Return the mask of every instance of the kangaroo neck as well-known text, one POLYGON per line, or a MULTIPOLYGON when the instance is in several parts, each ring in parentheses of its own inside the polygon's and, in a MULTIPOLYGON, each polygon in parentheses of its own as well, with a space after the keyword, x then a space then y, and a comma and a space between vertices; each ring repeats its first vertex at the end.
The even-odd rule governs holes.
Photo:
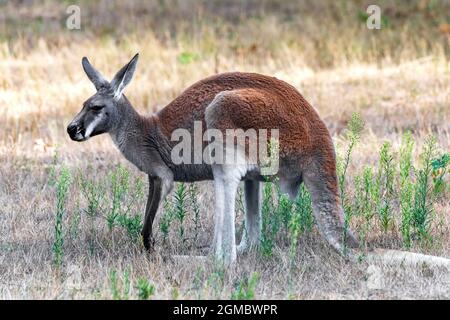
POLYGON ((142 170, 143 166, 142 160, 139 156, 142 143, 142 138, 146 129, 144 117, 138 114, 124 95, 120 100, 117 107, 118 108, 117 121, 114 127, 110 132, 110 135, 114 143, 124 156, 128 160, 142 170))
POLYGON ((143 118, 139 115, 126 98, 127 97, 123 96, 118 103, 117 108, 117 119, 115 124, 113 128, 110 132, 111 137, 119 149, 122 151, 124 144, 130 139, 134 140, 141 134, 143 118))
POLYGON ((168 143, 160 130, 159 120, 156 114, 146 117, 140 116, 124 96, 119 106, 118 115, 118 122, 115 127, 110 133, 110 135, 115 144, 127 160, 134 164, 140 170, 150 174, 152 173, 153 168, 156 164, 165 165, 169 158, 170 152, 168 143))

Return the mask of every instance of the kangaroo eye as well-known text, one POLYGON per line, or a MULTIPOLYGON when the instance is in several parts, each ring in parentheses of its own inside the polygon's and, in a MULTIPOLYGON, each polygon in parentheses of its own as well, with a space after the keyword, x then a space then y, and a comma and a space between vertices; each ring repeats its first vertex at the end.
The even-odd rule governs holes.
POLYGON ((92 107, 91 105, 91 110, 95 111, 99 111, 103 109, 105 107, 102 105, 93 105, 92 107))

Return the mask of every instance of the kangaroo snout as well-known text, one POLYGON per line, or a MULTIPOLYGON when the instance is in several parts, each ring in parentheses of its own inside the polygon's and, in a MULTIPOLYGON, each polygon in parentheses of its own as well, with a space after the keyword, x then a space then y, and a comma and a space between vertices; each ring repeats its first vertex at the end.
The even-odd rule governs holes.
POLYGON ((72 140, 75 141, 81 141, 85 140, 84 137, 84 133, 83 135, 84 129, 78 124, 74 123, 70 123, 67 128, 67 132, 72 140))

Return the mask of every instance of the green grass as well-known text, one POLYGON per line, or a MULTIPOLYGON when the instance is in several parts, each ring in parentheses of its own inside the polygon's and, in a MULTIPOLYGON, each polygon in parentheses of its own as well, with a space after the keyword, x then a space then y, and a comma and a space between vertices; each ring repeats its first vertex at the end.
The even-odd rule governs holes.
POLYGON ((259 275, 257 272, 253 272, 249 278, 245 277, 236 284, 236 289, 232 292, 231 297, 232 300, 253 300, 255 297, 255 290, 256 286, 258 283, 259 279, 259 275))
POLYGON ((159 228, 162 234, 163 238, 163 244, 165 244, 169 235, 170 230, 170 226, 174 218, 174 212, 172 200, 170 198, 166 198, 164 201, 163 206, 163 211, 161 214, 161 216, 159 224, 159 228))
POLYGON ((130 296, 131 286, 130 276, 130 272, 128 269, 124 271, 122 277, 118 276, 117 271, 113 270, 109 272, 109 280, 110 288, 112 299, 117 300, 128 300, 130 296))
POLYGON ((387 232, 391 226, 393 219, 392 205, 394 194, 394 182, 395 166, 390 143, 384 142, 380 151, 380 157, 378 171, 376 179, 376 191, 379 193, 376 196, 376 206, 378 211, 378 215, 383 231, 387 232))
POLYGON ((262 235, 260 244, 261 246, 261 250, 264 256, 269 257, 272 255, 273 250, 275 243, 275 237, 278 231, 280 226, 278 217, 275 213, 275 201, 272 183, 265 182, 263 189, 262 214, 262 235))
POLYGON ((111 183, 112 201, 112 205, 111 209, 106 216, 106 220, 110 231, 112 230, 120 213, 121 206, 126 194, 129 189, 129 172, 123 167, 119 165, 117 169, 111 173, 111 183))
POLYGON ((411 225, 413 206, 413 194, 414 186, 413 181, 410 180, 414 170, 412 158, 412 155, 414 144, 411 134, 409 132, 403 135, 402 144, 400 150, 400 158, 399 162, 400 174, 400 184, 399 182, 400 190, 400 207, 402 219, 401 220, 401 232, 403 241, 403 245, 408 249, 411 245, 411 225))
POLYGON ((185 232, 184 221, 187 215, 188 210, 187 212, 188 191, 187 187, 185 183, 178 183, 173 197, 175 218, 177 219, 178 223, 178 234, 179 238, 183 243, 185 240, 185 232))
POLYGON ((434 137, 430 136, 426 142, 421 155, 421 167, 417 172, 416 179, 417 179, 414 190, 414 205, 412 213, 412 225, 417 232, 420 239, 427 239, 431 240, 431 236, 429 232, 429 227, 431 222, 433 209, 432 204, 431 184, 432 164, 432 160, 435 154, 436 148, 436 142, 434 137))
POLYGON ((137 295, 140 300, 148 300, 151 296, 155 294, 155 286, 148 281, 147 279, 143 278, 139 278, 137 282, 136 287, 138 291, 137 295))
POLYGON ((194 244, 196 244, 198 239, 200 224, 200 205, 198 201, 198 190, 196 184, 192 183, 191 183, 188 188, 191 209, 193 212, 194 234, 194 244))

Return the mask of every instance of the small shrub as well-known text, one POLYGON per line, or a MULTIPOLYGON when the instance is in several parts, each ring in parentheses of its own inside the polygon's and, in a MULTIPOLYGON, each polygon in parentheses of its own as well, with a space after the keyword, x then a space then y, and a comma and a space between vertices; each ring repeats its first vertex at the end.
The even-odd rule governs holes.
POLYGON ((128 268, 127 270, 125 270, 122 277, 124 279, 119 279, 115 270, 112 270, 109 275, 109 281, 111 293, 114 300, 128 300, 129 298, 131 287, 130 276, 128 268))
POLYGON ((353 113, 350 120, 348 124, 347 137, 349 143, 347 149, 343 158, 338 157, 337 162, 337 169, 338 181, 340 192, 342 205, 344 212, 344 225, 342 237, 342 241, 344 248, 344 252, 346 249, 346 243, 347 233, 349 226, 351 218, 351 206, 347 204, 346 181, 346 175, 351 158, 351 155, 354 148, 359 141, 360 137, 365 125, 364 121, 358 113, 353 113))
POLYGON ((56 196, 57 200, 54 233, 54 241, 52 249, 53 251, 53 258, 54 262, 58 267, 61 266, 63 257, 63 246, 64 242, 63 227, 63 217, 66 211, 66 200, 70 183, 71 178, 69 170, 66 168, 62 168, 60 175, 56 182, 56 196))
POLYGON ((188 195, 187 189, 185 183, 178 183, 177 187, 174 194, 174 210, 175 216, 178 221, 179 225, 178 234, 180 239, 184 242, 185 238, 184 221, 187 214, 187 205, 186 207, 188 195))
POLYGON ((289 248, 289 255, 291 263, 291 266, 294 260, 297 248, 298 240, 301 230, 301 217, 300 210, 295 210, 291 216, 290 219, 288 226, 289 234, 290 245, 289 248))
POLYGON ((120 211, 122 202, 124 199, 129 189, 129 173, 123 166, 119 165, 117 169, 111 174, 112 204, 111 210, 109 212, 105 217, 107 222, 108 227, 111 232, 115 224, 118 215, 120 211))
POLYGON ((85 211, 89 217, 93 218, 97 216, 101 210, 101 208, 105 195, 105 189, 104 184, 100 182, 96 182, 92 180, 88 180, 81 172, 78 176, 82 193, 87 202, 87 207, 85 211))
POLYGON ((353 211, 364 218, 364 223, 361 229, 360 236, 363 245, 366 246, 367 236, 371 228, 371 223, 374 215, 374 211, 372 197, 374 184, 373 181, 373 174, 371 166, 366 166, 363 171, 362 175, 355 176, 355 202, 353 211))
POLYGON ((412 159, 412 153, 414 142, 410 133, 406 133, 403 137, 400 152, 400 158, 399 162, 400 170, 400 209, 402 218, 401 225, 401 232, 404 246, 409 248, 411 244, 411 226, 413 203, 413 199, 414 185, 411 179, 411 174, 414 169, 412 159))
POLYGON ((210 275, 207 280, 207 286, 212 287, 213 289, 214 295, 217 299, 218 298, 223 289, 225 280, 225 268, 223 265, 219 264, 220 265, 216 265, 213 271, 210 275))
POLYGON ((263 190, 262 213, 262 226, 261 249, 264 256, 272 256, 273 248, 275 244, 275 237, 279 229, 278 217, 275 213, 274 200, 272 184, 265 181, 263 190))
POLYGON ((125 214, 119 214, 116 216, 115 223, 116 225, 121 227, 125 229, 128 235, 132 240, 136 241, 139 239, 142 226, 141 217, 138 215, 133 216, 129 216, 125 214))
POLYGON ((302 184, 299 189, 299 192, 295 202, 295 209, 299 215, 299 224, 300 232, 307 232, 311 231, 314 223, 313 213, 312 206, 311 197, 306 187, 302 184))
POLYGON ((381 148, 380 155, 380 161, 376 180, 378 195, 376 199, 379 217, 383 232, 387 232, 393 220, 392 205, 394 194, 394 176, 395 172, 394 159, 391 150, 391 146, 388 142, 384 142, 381 148))
POLYGON ((137 287, 138 293, 138 298, 141 300, 147 300, 155 293, 155 289, 154 285, 150 284, 148 280, 144 278, 139 278, 137 282, 136 289, 137 287))
POLYGON ((198 236, 200 224, 200 206, 198 202, 198 193, 197 186, 193 183, 192 182, 189 186, 189 192, 190 204, 193 212, 194 232, 194 243, 197 243, 198 236))
POLYGON ((183 65, 186 65, 198 60, 199 56, 197 53, 189 52, 182 52, 178 57, 178 62, 183 65))
POLYGON ((173 205, 171 201, 168 197, 164 200, 163 209, 164 209, 160 219, 159 226, 160 229, 163 236, 163 243, 166 243, 169 233, 170 229, 170 225, 173 219, 174 215, 173 205))
POLYGON ((421 239, 429 239, 428 226, 429 228, 432 211, 431 188, 430 184, 431 180, 432 166, 431 161, 434 155, 436 146, 435 138, 431 136, 427 140, 421 155, 421 161, 422 167, 417 171, 416 182, 414 190, 414 205, 412 213, 412 224, 421 239))
POLYGON ((279 194, 278 197, 278 209, 276 214, 279 216, 286 232, 286 234, 289 230, 289 222, 291 221, 291 217, 293 214, 294 210, 294 202, 290 200, 288 196, 285 194, 279 194))
POLYGON ((435 195, 437 196, 445 191, 445 181, 444 176, 445 178, 446 173, 450 172, 450 154, 447 153, 431 161, 432 168, 433 190, 435 195))

